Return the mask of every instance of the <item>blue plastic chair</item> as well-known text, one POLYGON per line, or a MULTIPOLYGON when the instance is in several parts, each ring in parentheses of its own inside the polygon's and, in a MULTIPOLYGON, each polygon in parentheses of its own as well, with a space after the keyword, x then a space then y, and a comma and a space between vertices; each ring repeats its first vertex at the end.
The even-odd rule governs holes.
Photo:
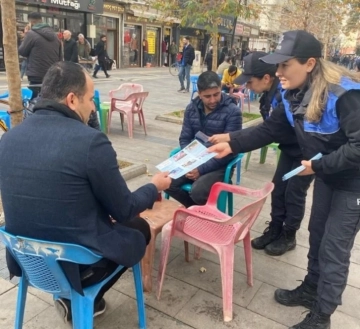
MULTIPOLYGON (((223 182, 230 184, 231 182, 231 173, 234 166, 237 165, 237 177, 236 184, 239 185, 241 178, 241 161, 244 155, 242 153, 237 155, 237 157, 230 162, 227 166, 224 177, 223 182)), ((218 209, 225 213, 227 208, 229 217, 233 215, 233 194, 229 192, 221 192, 221 193, 218 199, 218 209)), ((180 188, 185 191, 190 192, 192 188, 192 184, 185 184, 180 188)), ((173 156, 182 149, 179 147, 174 149, 170 152, 169 157, 173 156)), ((170 197, 168 193, 165 193, 164 196, 167 200, 170 197)))
POLYGON ((195 93, 198 93, 198 89, 197 85, 198 77, 200 76, 196 75, 191 75, 190 77, 190 81, 192 86, 192 90, 191 99, 192 100, 195 93))
MULTIPOLYGON (((33 91, 28 88, 21 88, 21 93, 23 102, 28 101, 30 101, 33 93, 33 91)), ((9 91, 6 91, 6 92, 0 95, 0 99, 9 98, 9 91)))
MULTIPOLYGON (((7 248, 12 254, 22 269, 24 275, 20 278, 18 290, 17 305, 15 323, 15 329, 21 329, 23 324, 25 306, 28 285, 48 293, 52 294, 55 300, 59 298, 66 298, 71 300, 73 328, 80 329, 93 329, 93 314, 94 300, 101 288, 117 273, 124 267, 119 266, 114 273, 100 283, 94 285, 83 289, 84 297, 73 290, 62 270, 59 261, 65 261, 82 264, 92 264, 100 260, 100 256, 85 248, 78 245, 37 240, 13 235, 6 232, 4 227, 0 227, 0 238, 7 248)), ((137 304, 140 329, 146 329, 146 321, 141 271, 140 262, 133 267, 136 292, 137 304)))

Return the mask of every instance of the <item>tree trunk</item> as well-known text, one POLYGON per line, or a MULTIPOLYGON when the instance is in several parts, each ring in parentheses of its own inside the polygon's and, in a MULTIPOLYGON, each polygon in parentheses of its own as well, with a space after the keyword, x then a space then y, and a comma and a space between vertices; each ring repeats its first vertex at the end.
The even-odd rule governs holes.
POLYGON ((218 62, 218 32, 216 27, 215 30, 211 35, 213 42, 213 50, 212 67, 212 71, 217 72, 218 62))
POLYGON ((19 59, 17 45, 16 17, 15 4, 15 0, 1 0, 1 11, 3 34, 4 55, 7 80, 9 91, 9 103, 11 115, 11 122, 12 128, 22 122, 23 115, 22 111, 23 107, 21 95, 21 83, 20 76, 19 59))

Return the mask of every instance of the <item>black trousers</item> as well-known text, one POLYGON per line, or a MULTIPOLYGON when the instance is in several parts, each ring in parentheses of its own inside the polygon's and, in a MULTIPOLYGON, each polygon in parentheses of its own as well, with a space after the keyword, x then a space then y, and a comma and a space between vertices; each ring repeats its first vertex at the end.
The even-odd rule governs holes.
POLYGON ((224 168, 205 174, 201 176, 195 181, 189 179, 184 176, 177 179, 173 179, 169 189, 165 191, 173 198, 179 202, 187 208, 194 205, 204 205, 208 198, 211 188, 214 183, 223 181, 226 168, 224 168), (181 189, 181 186, 185 184, 192 184, 192 188, 190 193, 181 189))
POLYGON ((275 187, 271 195, 271 216, 272 224, 278 226, 285 224, 286 228, 290 230, 297 230, 300 228, 301 222, 304 216, 307 191, 314 177, 313 175, 305 176, 295 176, 285 181, 282 180, 283 175, 301 165, 301 160, 291 157, 284 152, 281 152, 280 158, 273 179, 275 187))
POLYGON ((105 59, 101 60, 99 59, 98 61, 99 65, 97 66, 96 67, 93 74, 95 77, 96 75, 100 69, 101 67, 106 76, 108 76, 108 75, 106 67, 106 63, 105 59))
MULTIPOLYGON (((114 272, 119 265, 109 260, 104 259, 97 263, 90 266, 84 265, 80 265, 80 275, 82 279, 81 283, 83 288, 88 287, 104 280, 114 272)), ((151 236, 150 229, 148 224, 143 218, 137 217, 129 221, 121 224, 124 226, 138 230, 143 234, 146 240, 146 244, 150 243, 151 236)), ((99 302, 103 297, 106 292, 116 283, 121 276, 128 268, 124 268, 118 273, 102 287, 95 299, 95 303, 99 302)), ((118 251, 121 252, 127 252, 125 251, 118 251)))
POLYGON ((323 182, 320 178, 316 177, 314 187, 313 202, 309 225, 309 230, 310 234, 309 241, 310 247, 308 255, 308 273, 304 281, 317 287, 318 297, 318 305, 321 312, 328 314, 332 314, 341 303, 341 296, 346 286, 349 270, 351 251, 353 247, 355 238, 360 228, 360 192, 351 192, 335 189, 323 182))

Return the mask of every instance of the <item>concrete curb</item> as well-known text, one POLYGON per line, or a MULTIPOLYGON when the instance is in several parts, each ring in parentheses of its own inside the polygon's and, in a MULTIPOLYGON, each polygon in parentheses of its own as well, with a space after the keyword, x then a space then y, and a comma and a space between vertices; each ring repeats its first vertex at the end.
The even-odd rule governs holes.
MULTIPOLYGON (((183 119, 174 117, 175 116, 161 115, 157 115, 155 118, 155 120, 163 121, 168 122, 174 123, 182 125, 183 121, 183 119)), ((243 128, 247 128, 258 125, 259 124, 264 121, 263 120, 261 117, 250 121, 243 124, 243 128)))
POLYGON ((121 174, 125 181, 129 180, 144 174, 147 172, 147 166, 144 164, 135 164, 120 170, 121 174))

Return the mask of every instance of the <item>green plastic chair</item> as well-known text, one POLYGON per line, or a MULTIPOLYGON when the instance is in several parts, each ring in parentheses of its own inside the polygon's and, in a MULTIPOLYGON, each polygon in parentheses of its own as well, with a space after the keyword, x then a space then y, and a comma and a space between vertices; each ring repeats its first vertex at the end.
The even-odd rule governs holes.
POLYGON ((99 114, 100 127, 102 132, 106 134, 107 134, 108 114, 110 106, 110 104, 102 104, 100 100, 100 94, 98 90, 95 90, 94 97, 94 101, 96 110, 99 114))
MULTIPOLYGON (((233 194, 229 192, 221 192, 220 197, 219 195, 217 206, 219 210, 225 213, 226 209, 229 216, 233 216, 233 194)), ((241 161, 244 155, 245 154, 238 154, 235 159, 230 162, 227 166, 225 173, 223 182, 228 184, 232 184, 231 178, 231 174, 232 170, 238 163, 241 168, 241 161)), ((193 184, 184 184, 181 188, 185 191, 190 192, 193 184)), ((170 152, 169 157, 173 156, 182 149, 179 147, 174 149, 170 152)), ((164 197, 169 200, 169 194, 165 192, 164 197)), ((240 176, 237 177, 237 181, 240 185, 240 176)), ((242 175, 240 171, 238 171, 238 175, 242 175)))
MULTIPOLYGON (((259 163, 263 165, 266 161, 266 159, 268 148, 272 148, 272 149, 276 150, 277 154, 277 162, 278 164, 281 152, 281 151, 279 148, 279 144, 277 143, 272 143, 260 149, 260 159, 259 163)), ((249 163, 251 155, 251 151, 247 153, 247 154, 245 166, 245 170, 249 169, 248 168, 249 163)))

